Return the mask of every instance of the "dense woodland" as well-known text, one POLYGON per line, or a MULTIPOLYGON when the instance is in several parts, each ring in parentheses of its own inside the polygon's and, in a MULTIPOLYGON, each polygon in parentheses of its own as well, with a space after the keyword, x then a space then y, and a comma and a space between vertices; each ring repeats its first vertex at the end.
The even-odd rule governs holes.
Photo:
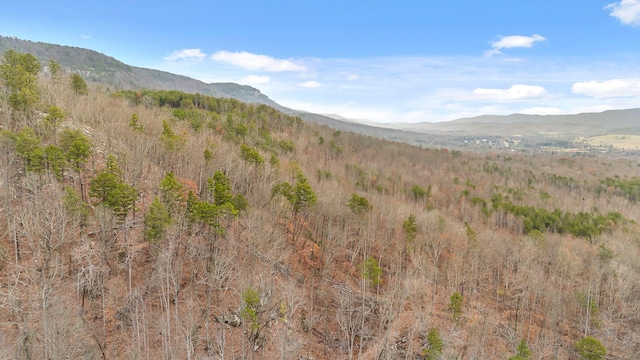
POLYGON ((637 158, 529 155, 514 152, 476 153, 420 148, 309 124, 266 106, 173 91, 107 91, 63 70, 54 61, 40 62, 31 55, 7 51, 0 68, 0 358, 39 359, 638 359, 640 355, 640 235, 636 221, 640 215, 640 163, 637 158))

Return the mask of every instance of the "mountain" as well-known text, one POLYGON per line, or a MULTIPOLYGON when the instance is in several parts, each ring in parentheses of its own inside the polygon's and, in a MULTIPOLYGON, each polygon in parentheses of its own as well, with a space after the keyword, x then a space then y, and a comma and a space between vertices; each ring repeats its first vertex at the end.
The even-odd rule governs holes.
POLYGON ((176 90, 224 98, 231 98, 250 103, 264 104, 290 115, 298 116, 304 120, 344 131, 349 131, 374 137, 426 147, 468 148, 469 137, 498 139, 515 135, 527 137, 527 146, 537 148, 542 144, 547 144, 549 139, 560 140, 569 145, 578 137, 589 137, 608 134, 640 134, 640 126, 636 125, 640 114, 640 109, 620 110, 574 115, 532 115, 516 114, 504 116, 487 115, 444 122, 411 124, 395 123, 376 124, 363 120, 348 119, 335 115, 323 115, 287 108, 277 103, 257 89, 249 86, 232 83, 207 83, 184 76, 162 71, 127 65, 116 59, 92 50, 0 36, 0 54, 9 49, 32 54, 44 63, 52 58, 67 70, 79 73, 87 80, 114 89, 151 89, 176 90))
POLYGON ((298 116, 305 120, 341 130, 368 134, 383 138, 394 139, 404 139, 409 142, 415 142, 401 132, 393 130, 382 132, 375 127, 342 120, 331 117, 288 108, 277 103, 257 89, 250 86, 227 82, 221 83, 206 83, 186 76, 178 75, 163 71, 132 66, 125 64, 114 58, 92 50, 81 48, 19 39, 0 35, 0 53, 11 50, 32 54, 44 64, 52 58, 68 71, 76 72, 83 76, 86 80, 104 85, 118 90, 141 89, 174 90, 226 98, 231 98, 250 103, 264 104, 290 115, 298 116))
POLYGON ((127 65, 113 58, 95 51, 81 48, 25 40, 9 37, 0 36, 0 54, 10 49, 21 52, 30 53, 43 62, 53 59, 66 69, 81 74, 86 80, 118 89, 154 89, 177 90, 192 93, 198 93, 217 97, 234 98, 244 102, 264 104, 279 109, 284 108, 253 87, 231 83, 214 83, 208 84, 195 79, 163 71, 143 68, 127 65))
POLYGON ((485 115, 469 118, 464 118, 445 122, 433 123, 403 124, 391 124, 395 128, 409 131, 428 132, 446 132, 462 134, 510 136, 516 134, 551 134, 564 135, 569 137, 584 136, 592 136, 612 133, 619 134, 637 133, 640 119, 640 109, 627 109, 625 110, 611 110, 598 113, 584 113, 568 115, 537 115, 515 114, 502 116, 494 115, 485 115))

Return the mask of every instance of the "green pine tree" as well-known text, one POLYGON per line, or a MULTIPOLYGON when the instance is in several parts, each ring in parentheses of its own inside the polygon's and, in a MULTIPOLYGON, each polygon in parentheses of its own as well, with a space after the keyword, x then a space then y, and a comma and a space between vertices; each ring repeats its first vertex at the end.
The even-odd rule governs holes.
POLYGON ((160 198, 156 196, 150 206, 148 211, 144 216, 144 235, 145 239, 151 242, 156 242, 162 239, 170 222, 169 214, 166 209, 160 198))
POLYGON ((365 260, 362 265, 363 273, 363 277, 369 282, 371 286, 376 286, 381 284, 382 280, 381 275, 382 277, 382 269, 379 264, 377 260, 372 256, 368 256, 365 260))
POLYGON ((70 84, 72 89, 76 95, 88 95, 88 87, 86 81, 78 74, 75 73, 70 75, 70 84))
POLYGON ((57 106, 49 106, 47 111, 47 115, 43 119, 44 126, 47 136, 50 136, 54 134, 66 116, 57 106))
POLYGON ((215 205, 220 206, 230 203, 233 197, 232 190, 231 181, 223 172, 218 170, 214 173, 212 177, 208 179, 209 190, 213 193, 213 201, 215 205))
POLYGON ((134 131, 139 132, 144 132, 145 129, 143 125, 140 123, 138 114, 134 112, 131 116, 130 120, 129 125, 134 131))
POLYGON ((585 360, 601 360, 605 359, 607 351, 605 346, 598 340, 592 337, 586 337, 576 342, 575 349, 580 359, 585 360))
POLYGON ((427 336, 428 348, 423 351, 423 355, 425 355, 425 360, 435 360, 439 359, 442 354, 444 345, 443 346, 443 341, 437 328, 433 327, 430 330, 427 336))
POLYGON ((317 201, 317 196, 308 182, 307 178, 302 173, 298 172, 295 177, 296 180, 295 187, 286 182, 280 183, 275 186, 272 191, 272 195, 280 194, 284 196, 291 205, 294 215, 311 209, 317 201))
POLYGON ((240 148, 241 148, 241 158, 247 162, 259 165, 264 163, 264 159, 263 157, 256 149, 249 146, 245 144, 242 144, 240 148))
POLYGON ((459 321, 462 314, 463 301, 463 297, 459 292, 455 292, 451 295, 450 300, 450 304, 449 302, 448 308, 452 315, 452 319, 456 322, 458 322, 459 321))
POLYGON ((64 153, 67 161, 71 166, 74 169, 78 172, 82 170, 91 153, 92 144, 89 138, 83 134, 81 130, 66 129, 59 135, 59 141, 60 147, 64 153))
POLYGON ((121 169, 117 163, 117 159, 113 155, 109 155, 107 162, 107 167, 96 176, 90 183, 89 192, 90 196, 99 199, 100 203, 112 209, 115 215, 124 220, 129 212, 133 210, 138 195, 137 191, 134 187, 127 184, 121 176, 121 169))
POLYGON ((172 216, 185 209, 186 201, 183 194, 183 186, 177 179, 173 172, 168 172, 162 180, 160 181, 159 188, 161 196, 161 200, 168 212, 172 216))
POLYGON ((259 294, 257 291, 250 287, 245 290, 242 296, 243 301, 244 305, 242 311, 242 316, 249 322, 251 326, 252 334, 259 329, 259 319, 258 315, 260 311, 260 306, 261 306, 259 294))
POLYGON ((52 59, 51 58, 48 62, 48 68, 50 76, 54 79, 57 79, 60 74, 61 70, 61 67, 59 63, 52 59))
POLYGON ((348 201, 347 205, 355 215, 361 215, 370 211, 373 207, 366 198, 353 193, 348 201))
POLYGON ((410 214, 407 220, 403 222, 403 229, 405 233, 407 243, 412 244, 415 239, 417 235, 417 223, 416 218, 414 214, 410 214))
POLYGON ((509 358, 509 360, 531 360, 532 358, 532 353, 527 344, 526 340, 522 339, 516 349, 516 355, 512 357, 509 358))
POLYGON ((66 167, 65 156, 60 148, 54 145, 49 145, 44 148, 44 153, 46 166, 49 172, 55 175, 57 178, 62 179, 64 171, 66 167))
POLYGON ((13 50, 9 50, 4 53, 4 58, 0 66, 0 79, 9 90, 9 103, 14 110, 24 111, 32 108, 39 100, 37 76, 42 67, 36 58, 30 54, 20 53, 13 50))
POLYGON ((89 209, 88 204, 82 201, 80 194, 72 187, 65 187, 65 194, 63 198, 63 204, 65 209, 67 213, 73 217, 76 217, 79 221, 81 226, 85 225, 89 215, 89 209))

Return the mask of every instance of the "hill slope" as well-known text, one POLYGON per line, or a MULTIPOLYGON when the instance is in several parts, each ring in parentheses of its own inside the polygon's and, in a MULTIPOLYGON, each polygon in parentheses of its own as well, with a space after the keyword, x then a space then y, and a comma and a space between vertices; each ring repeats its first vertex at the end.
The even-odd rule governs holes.
MULTIPOLYGON (((214 83, 208 84, 191 78, 162 71, 131 66, 123 63, 111 57, 92 50, 0 36, 0 53, 10 49, 25 53, 31 53, 43 62, 53 59, 69 71, 76 72, 80 74, 87 80, 120 90, 132 89, 175 90, 219 97, 232 98, 249 103, 265 104, 288 114, 299 116, 305 120, 328 126, 337 129, 354 131, 364 133, 371 133, 384 139, 389 135, 404 139, 402 132, 390 131, 381 131, 379 128, 341 121, 325 116, 287 108, 275 102, 254 87, 232 83, 214 83)), ((408 136, 415 138, 420 136, 408 136)))
POLYGON ((208 84, 185 76, 177 75, 162 71, 131 66, 123 63, 113 58, 95 51, 86 49, 18 39, 0 36, 0 53, 10 49, 25 53, 31 53, 43 62, 52 59, 56 61, 64 68, 70 71, 79 73, 88 81, 99 83, 117 89, 155 89, 176 90, 220 97, 234 98, 245 102, 265 104, 276 108, 280 106, 256 89, 252 87, 230 83, 214 83, 208 84))
POLYGON ((442 358, 504 359, 514 355, 522 338, 537 358, 575 358, 574 345, 587 335, 604 344, 611 359, 635 359, 640 351, 640 284, 640 227, 629 219, 640 219, 640 167, 634 158, 471 153, 419 148, 307 123, 267 106, 173 92, 147 92, 144 103, 135 91, 108 93, 93 89, 84 97, 73 92, 65 78, 40 77, 38 111, 14 111, 0 94, 0 274, 0 358, 121 358, 420 359, 440 337, 442 358))
MULTIPOLYGON (((10 49, 31 53, 44 62, 53 58, 66 69, 79 73, 88 80, 116 89, 153 89, 176 90, 220 97, 231 98, 250 103, 265 104, 290 115, 298 116, 305 120, 340 130, 351 131, 370 136, 427 147, 443 147, 462 149, 469 147, 468 136, 479 138, 490 137, 500 145, 504 139, 516 134, 526 136, 526 146, 520 147, 521 151, 532 151, 551 141, 555 142, 559 141, 572 147, 576 137, 588 137, 609 134, 633 134, 640 133, 640 129, 636 123, 640 110, 636 109, 589 114, 540 116, 515 114, 507 116, 487 116, 436 123, 404 124, 380 124, 376 126, 350 121, 345 121, 331 117, 288 108, 281 106, 253 87, 229 83, 217 83, 207 84, 194 79, 161 71, 130 66, 110 57, 91 50, 45 43, 29 41, 0 36, 0 53, 10 49)), ((488 149, 505 148, 502 146, 492 146, 488 149)))

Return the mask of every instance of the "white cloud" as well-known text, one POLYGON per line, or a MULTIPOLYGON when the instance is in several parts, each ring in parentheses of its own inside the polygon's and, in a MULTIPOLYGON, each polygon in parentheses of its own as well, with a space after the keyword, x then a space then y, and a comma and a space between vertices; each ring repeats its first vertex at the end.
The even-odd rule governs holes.
POLYGON ((168 56, 163 59, 169 61, 186 60, 190 60, 201 61, 207 56, 199 49, 185 49, 181 50, 177 50, 173 52, 168 56))
POLYGON ((347 80, 352 81, 359 79, 359 76, 355 74, 352 74, 347 77, 347 80))
POLYGON ((485 52, 485 56, 490 56, 500 54, 502 54, 501 49, 510 48, 531 48, 535 43, 544 41, 547 39, 543 36, 536 34, 531 35, 533 36, 520 36, 516 35, 510 36, 500 36, 499 40, 492 42, 492 49, 485 52))
POLYGON ((255 71, 282 72, 303 72, 308 69, 304 66, 300 65, 291 60, 279 59, 264 55, 253 54, 248 52, 236 52, 220 51, 215 53, 211 57, 212 60, 229 64, 248 70, 255 71))
POLYGON ((405 114, 398 112, 391 108, 380 107, 380 104, 373 105, 367 104, 359 104, 351 101, 347 102, 321 103, 315 100, 309 101, 283 100, 281 104, 293 109, 302 109, 313 113, 322 114, 338 115, 347 119, 372 122, 376 123, 395 122, 401 122, 406 121, 405 114))
POLYGON ((91 39, 92 37, 91 35, 81 34, 81 39, 86 40, 91 39))
POLYGON ((609 4, 603 9, 611 10, 610 16, 618 18, 622 24, 636 26, 640 26, 640 0, 621 0, 621 1, 609 4))
POLYGON ((473 92, 474 97, 479 100, 485 100, 501 102, 505 102, 529 100, 533 100, 547 98, 549 95, 547 91, 542 86, 520 85, 514 85, 507 89, 481 88, 476 88, 473 92))
POLYGON ((579 94, 590 96, 596 98, 628 97, 640 96, 640 78, 632 78, 628 79, 614 79, 603 81, 587 81, 574 83, 572 87, 572 93, 579 94))
MULTIPOLYGON (((574 57, 546 59, 537 57, 514 62, 506 58, 488 59, 481 56, 455 57, 407 57, 298 59, 294 64, 306 66, 307 72, 277 72, 251 71, 228 65, 220 66, 208 59, 185 66, 180 62, 162 61, 161 70, 187 75, 208 82, 238 82, 257 87, 276 102, 288 107, 324 114, 337 114, 348 118, 366 119, 377 122, 396 121, 410 122, 451 120, 456 118, 486 114, 538 113, 545 114, 582 112, 591 109, 618 109, 638 107, 639 97, 627 96, 600 98, 584 95, 587 88, 581 82, 606 79, 629 79, 640 82, 640 64, 635 57, 604 57, 600 59, 574 57), (357 81, 348 81, 351 74, 358 74, 357 81), (321 87, 308 89, 300 85, 321 87)), ((589 94, 596 95, 592 85, 589 94)))
POLYGON ((271 80, 269 76, 251 75, 241 79, 242 84, 243 83, 244 83, 252 85, 259 85, 269 83, 271 80))
POLYGON ((298 84, 300 87, 309 88, 317 88, 321 87, 321 84, 319 82, 311 80, 312 81, 308 81, 298 84))

